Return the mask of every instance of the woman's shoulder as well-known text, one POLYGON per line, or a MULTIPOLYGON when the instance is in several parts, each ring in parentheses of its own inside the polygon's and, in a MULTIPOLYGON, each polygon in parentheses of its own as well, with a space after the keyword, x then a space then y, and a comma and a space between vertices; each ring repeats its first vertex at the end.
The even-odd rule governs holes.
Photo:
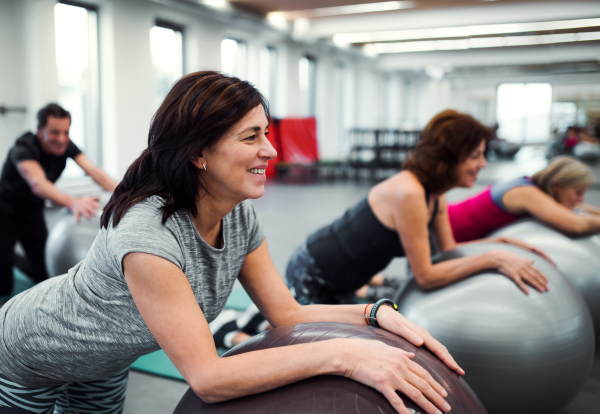
POLYGON ((158 196, 151 196, 146 198, 145 198, 132 206, 125 214, 125 217, 130 216, 148 215, 151 216, 158 215, 158 214, 162 215, 162 211, 161 208, 165 205, 165 201, 162 197, 158 196))
MULTIPOLYGON (((115 229, 121 227, 121 228, 133 226, 142 225, 146 227, 150 226, 152 227, 163 226, 162 222, 163 212, 162 208, 165 204, 165 200, 159 196, 150 196, 131 206, 119 222, 115 229)), ((168 219, 166 224, 173 220, 174 214, 168 219)))
MULTIPOLYGON (((426 194, 425 189, 416 176, 412 172, 404 170, 398 173, 372 188, 371 192, 376 198, 386 202, 401 201, 413 199, 413 198, 424 199, 426 194)), ((368 199, 371 203, 371 194, 368 199)))

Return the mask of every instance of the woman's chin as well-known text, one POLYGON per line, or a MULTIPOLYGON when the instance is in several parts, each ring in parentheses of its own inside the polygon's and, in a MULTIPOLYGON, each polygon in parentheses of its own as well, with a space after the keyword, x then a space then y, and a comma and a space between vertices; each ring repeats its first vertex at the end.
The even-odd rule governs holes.
POLYGON ((472 188, 475 184, 476 180, 468 180, 464 182, 460 186, 460 187, 465 188, 472 188))
POLYGON ((265 190, 264 185, 259 189, 257 189, 250 194, 248 198, 251 199, 256 199, 261 198, 264 194, 265 190))

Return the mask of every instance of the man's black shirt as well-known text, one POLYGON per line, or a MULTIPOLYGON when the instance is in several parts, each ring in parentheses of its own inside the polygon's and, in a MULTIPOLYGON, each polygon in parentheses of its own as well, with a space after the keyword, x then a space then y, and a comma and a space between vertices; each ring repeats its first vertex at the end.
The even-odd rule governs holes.
POLYGON ((29 185, 20 174, 17 168, 18 163, 25 160, 35 160, 40 164, 45 173, 48 180, 54 183, 61 175, 66 165, 67 158, 74 158, 82 152, 71 140, 64 154, 60 156, 51 155, 44 153, 38 138, 34 133, 27 132, 16 140, 14 145, 9 151, 0 176, 0 216, 9 217, 28 217, 35 213, 41 213, 44 206, 44 200, 33 193, 29 185))

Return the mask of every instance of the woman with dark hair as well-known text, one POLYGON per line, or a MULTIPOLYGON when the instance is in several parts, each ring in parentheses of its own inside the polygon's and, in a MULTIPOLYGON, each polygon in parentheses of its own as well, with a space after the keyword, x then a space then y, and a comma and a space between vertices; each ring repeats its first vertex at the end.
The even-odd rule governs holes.
MULTIPOLYGON (((444 398, 448 393, 427 372, 411 361, 413 355, 372 340, 338 339, 258 351, 221 359, 217 354, 208 324, 220 313, 237 277, 272 326, 318 321, 363 323, 364 306, 300 306, 293 298, 271 262, 262 226, 249 199, 263 196, 266 164, 277 155, 266 137, 269 117, 267 105, 260 93, 249 83, 214 72, 197 72, 177 81, 152 120, 147 148, 130 167, 103 212, 100 231, 86 258, 64 275, 49 280, 13 298, 0 311, 0 403, 3 413, 52 413, 55 403, 59 412, 118 413, 122 411, 129 365, 140 356, 162 348, 195 392, 206 402, 217 402, 276 388, 312 376, 324 374, 344 375, 374 387, 384 394, 399 413, 408 413, 396 391, 409 395, 429 414, 451 410, 444 398)), ((458 374, 464 374, 445 349, 424 330, 385 305, 375 316, 380 327, 430 349, 458 374)))
MULTIPOLYGON (((486 142, 491 136, 490 130, 470 116, 451 110, 446 110, 435 116, 425 128, 415 149, 404 164, 404 170, 373 187, 366 198, 345 212, 342 217, 312 234, 294 253, 289 261, 286 274, 288 286, 299 304, 320 303, 352 303, 356 301, 355 291, 368 282, 372 276, 383 270, 394 257, 406 256, 416 280, 423 289, 430 289, 446 285, 485 269, 495 269, 510 278, 527 294, 526 283, 543 292, 547 290, 547 279, 528 261, 514 254, 502 251, 492 251, 475 256, 454 259, 435 264, 431 262, 431 236, 435 234, 438 247, 443 252, 457 247, 450 227, 445 192, 456 187, 473 187, 480 170, 486 166, 484 155, 486 142)), ((533 247, 513 238, 496 238, 484 240, 514 244, 541 254, 533 247)))

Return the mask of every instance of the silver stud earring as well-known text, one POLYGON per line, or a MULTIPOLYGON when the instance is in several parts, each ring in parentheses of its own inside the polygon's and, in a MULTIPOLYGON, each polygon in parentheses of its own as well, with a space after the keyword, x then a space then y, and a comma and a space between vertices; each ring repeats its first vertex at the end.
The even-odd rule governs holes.
POLYGON ((205 169, 207 169, 205 164, 203 162, 202 165, 205 171, 207 170, 205 169))

